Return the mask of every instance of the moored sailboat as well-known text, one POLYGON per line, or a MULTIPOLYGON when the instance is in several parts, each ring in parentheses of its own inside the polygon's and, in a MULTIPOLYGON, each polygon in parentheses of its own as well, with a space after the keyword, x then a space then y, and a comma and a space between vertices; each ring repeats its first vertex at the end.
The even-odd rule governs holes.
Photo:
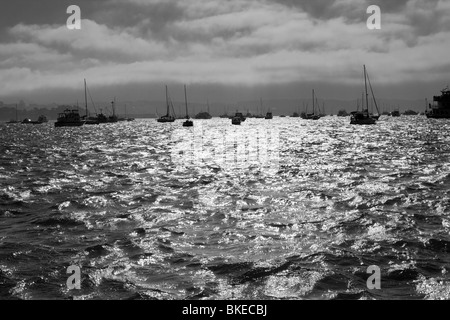
POLYGON ((15 118, 15 120, 11 120, 8 122, 6 123, 11 124, 20 123, 20 121, 18 119, 18 111, 17 109, 18 107, 16 103, 15 118))
POLYGON ((169 122, 174 122, 176 117, 170 114, 170 109, 172 106, 172 112, 175 113, 173 110, 173 106, 172 101, 169 100, 169 93, 166 85, 166 101, 167 111, 166 115, 162 116, 157 119, 157 121, 162 123, 169 122))
POLYGON ((183 122, 183 127, 191 127, 193 126, 193 122, 190 118, 188 114, 188 105, 187 100, 186 85, 184 86, 185 98, 186 114, 186 120, 187 121, 183 122))
POLYGON ((174 122, 176 118, 175 116, 170 114, 170 108, 172 108, 172 111, 174 115, 173 106, 173 105, 169 98, 167 84, 166 86, 166 103, 167 111, 166 115, 162 116, 157 119, 157 122, 164 123, 170 122, 174 122))
MULTIPOLYGON (((367 89, 367 77, 366 68, 364 64, 364 72, 365 90, 365 94, 366 108, 364 108, 364 100, 363 98, 362 105, 362 111, 358 111, 351 112, 350 124, 365 125, 375 124, 376 122, 376 118, 375 118, 369 113, 368 106, 368 94, 369 96, 367 89)), ((373 95, 373 90, 372 93, 373 95)))
POLYGON ((315 95, 315 91, 313 88, 312 93, 312 103, 313 101, 312 113, 310 114, 308 114, 307 110, 307 106, 305 112, 302 118, 306 120, 319 120, 320 118, 320 116, 319 115, 315 113, 315 102, 316 98, 315 95))

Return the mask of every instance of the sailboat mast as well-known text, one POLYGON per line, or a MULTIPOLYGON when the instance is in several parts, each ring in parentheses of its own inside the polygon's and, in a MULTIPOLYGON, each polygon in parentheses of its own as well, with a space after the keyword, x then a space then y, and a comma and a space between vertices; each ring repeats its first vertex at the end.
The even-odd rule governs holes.
POLYGON ((370 77, 369 76, 367 72, 367 77, 369 84, 373 100, 374 103, 377 110, 378 115, 380 115, 379 109, 375 97, 372 86, 371 85, 370 77))
POLYGON ((18 106, 16 103, 16 123, 18 120, 18 106))
POLYGON ((364 74, 365 86, 366 102, 366 107, 368 110, 368 98, 367 83, 366 71, 366 67, 364 64, 364 74))
POLYGON ((364 92, 360 95, 362 96, 361 105, 362 110, 360 111, 364 111, 364 92))
POLYGON ((186 85, 184 85, 185 100, 186 112, 186 118, 189 119, 188 113, 188 109, 187 96, 186 89, 186 85))
POLYGON ((168 94, 168 88, 166 84, 166 100, 167 110, 167 114, 165 115, 169 116, 169 109, 168 94))
POLYGON ((312 95, 313 109, 313 114, 315 114, 315 103, 314 98, 315 100, 315 93, 313 88, 312 95))
POLYGON ((88 113, 87 98, 87 90, 86 79, 84 79, 85 95, 85 106, 86 118, 88 117, 88 113))

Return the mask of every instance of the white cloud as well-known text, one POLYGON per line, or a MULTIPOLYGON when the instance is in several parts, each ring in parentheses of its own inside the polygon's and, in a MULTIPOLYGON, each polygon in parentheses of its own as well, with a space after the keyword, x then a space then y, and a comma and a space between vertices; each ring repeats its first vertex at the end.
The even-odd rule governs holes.
MULTIPOLYGON (((415 78, 418 82, 444 79, 447 75, 442 72, 428 72, 448 65, 449 28, 445 26, 450 16, 450 5, 442 0, 428 6, 421 0, 411 0, 404 6, 383 14, 381 31, 368 31, 364 20, 349 20, 347 16, 336 16, 326 19, 315 18, 300 7, 295 9, 280 2, 234 0, 205 2, 200 0, 184 1, 164 1, 165 5, 174 5, 185 14, 172 21, 163 21, 164 27, 155 31, 153 15, 126 25, 108 25, 86 19, 82 21, 82 31, 70 31, 65 26, 17 24, 8 31, 14 42, 0 44, 0 93, 5 94, 22 90, 34 90, 47 87, 74 88, 84 76, 93 84, 110 85, 128 83, 160 83, 164 81, 255 85, 275 83, 308 82, 321 82, 356 85, 360 83, 362 63, 367 65, 374 81, 396 84, 415 78), (438 10, 437 22, 430 28, 412 20, 416 17, 428 22, 432 20, 438 10)), ((144 14, 147 6, 157 6, 163 3, 159 0, 131 0, 144 14)), ((351 0, 344 2, 332 2, 331 10, 340 10, 347 5, 355 15, 356 2, 351 0)), ((116 4, 126 5, 123 0, 115 0, 116 4)))

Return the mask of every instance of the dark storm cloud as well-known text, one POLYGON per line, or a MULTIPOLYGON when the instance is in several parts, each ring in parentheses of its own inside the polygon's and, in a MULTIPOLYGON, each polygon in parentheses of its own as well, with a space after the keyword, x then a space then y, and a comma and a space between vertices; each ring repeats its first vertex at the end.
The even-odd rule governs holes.
POLYGON ((404 0, 394 1, 318 0, 314 1, 270 0, 134 0, 26 1, 21 0, 5 4, 5 19, 1 20, 0 57, 0 95, 18 92, 36 92, 50 88, 79 88, 83 78, 88 78, 90 84, 106 88, 117 86, 146 86, 150 83, 174 82, 203 84, 214 83, 229 86, 245 85, 250 86, 264 85, 321 82, 325 85, 336 83, 347 85, 360 84, 361 64, 368 64, 375 74, 375 79, 385 84, 397 84, 413 78, 423 81, 434 81, 446 77, 442 72, 424 75, 425 70, 439 70, 448 60, 448 48, 450 7, 447 1, 404 0), (69 31, 65 25, 68 16, 66 10, 69 4, 80 5, 82 13, 82 31, 69 31), (378 4, 382 10, 382 31, 369 31, 366 26, 368 4, 378 4))

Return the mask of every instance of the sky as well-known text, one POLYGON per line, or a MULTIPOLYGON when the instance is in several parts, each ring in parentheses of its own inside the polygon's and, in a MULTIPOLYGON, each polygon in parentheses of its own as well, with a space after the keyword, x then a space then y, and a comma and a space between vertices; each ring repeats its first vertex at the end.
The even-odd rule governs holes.
POLYGON ((377 95, 387 98, 404 98, 419 99, 430 98, 450 83, 450 1, 446 0, 308 0, 70 0, 14 0, 0 3, 0 100, 9 103, 19 100, 38 103, 69 103, 84 98, 84 78, 88 84, 89 91, 96 100, 107 100, 115 96, 123 100, 164 100, 166 84, 172 97, 181 101, 184 97, 183 84, 188 85, 188 94, 191 100, 229 103, 247 99, 292 99, 309 97, 313 88, 321 98, 352 99, 360 98, 363 88, 363 64, 367 67, 371 83, 377 95), (67 7, 74 4, 81 8, 81 30, 69 30, 65 24, 68 18, 67 7), (368 30, 366 22, 371 15, 365 12, 371 4, 381 8, 381 30, 368 30))

